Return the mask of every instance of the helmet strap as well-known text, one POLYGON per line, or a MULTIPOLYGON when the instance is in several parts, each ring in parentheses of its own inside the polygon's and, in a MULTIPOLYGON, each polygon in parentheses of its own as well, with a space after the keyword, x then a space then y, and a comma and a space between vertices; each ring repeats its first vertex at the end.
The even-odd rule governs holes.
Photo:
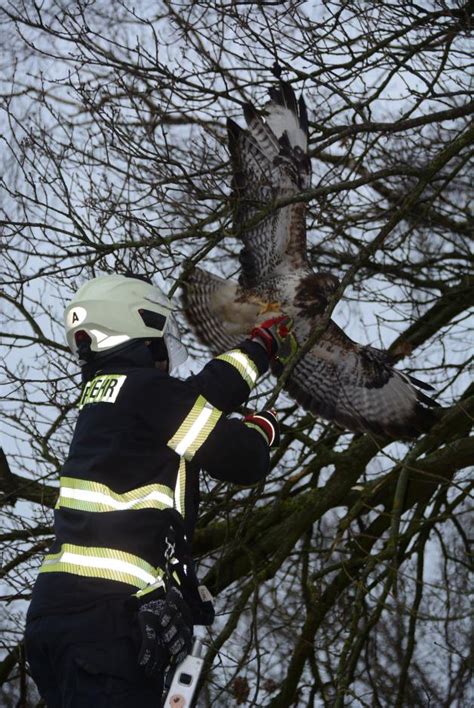
POLYGON ((168 352, 163 338, 154 338, 150 340, 149 346, 152 356, 152 357, 155 362, 160 362, 162 361, 169 362, 168 352))

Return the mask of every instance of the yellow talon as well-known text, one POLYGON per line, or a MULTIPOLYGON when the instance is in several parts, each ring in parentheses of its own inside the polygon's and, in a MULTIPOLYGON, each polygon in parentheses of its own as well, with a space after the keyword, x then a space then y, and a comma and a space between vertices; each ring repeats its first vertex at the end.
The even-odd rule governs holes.
POLYGON ((271 303, 266 303, 262 304, 262 306, 259 312, 259 316, 265 314, 269 312, 280 312, 280 307, 279 303, 275 302, 269 302, 271 303))

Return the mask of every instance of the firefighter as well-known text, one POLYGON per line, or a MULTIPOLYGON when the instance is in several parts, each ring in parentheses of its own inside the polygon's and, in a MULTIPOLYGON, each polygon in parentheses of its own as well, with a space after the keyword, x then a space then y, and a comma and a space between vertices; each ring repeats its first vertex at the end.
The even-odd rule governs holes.
POLYGON ((39 571, 27 617, 25 643, 32 675, 48 708, 103 708, 158 708, 165 669, 180 662, 190 650, 194 624, 211 624, 214 616, 211 602, 197 581, 191 556, 191 544, 198 513, 200 469, 206 470, 215 480, 252 486, 266 476, 269 468, 269 448, 279 443, 278 423, 271 410, 248 416, 242 420, 227 416, 246 401, 253 386, 276 356, 283 364, 296 345, 285 318, 274 318, 256 327, 238 347, 214 358, 197 374, 183 381, 169 374, 186 358, 173 315, 173 305, 157 287, 137 276, 105 275, 85 283, 64 312, 68 344, 81 363, 84 383, 78 406, 79 413, 68 456, 61 471, 59 495, 55 510, 55 540, 39 571))

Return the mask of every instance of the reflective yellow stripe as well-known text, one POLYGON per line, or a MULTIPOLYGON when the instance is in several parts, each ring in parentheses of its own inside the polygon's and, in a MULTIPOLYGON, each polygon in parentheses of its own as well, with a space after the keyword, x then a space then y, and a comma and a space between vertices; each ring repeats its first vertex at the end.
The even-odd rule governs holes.
POLYGON ((178 471, 176 484, 175 491, 175 508, 184 518, 185 514, 185 498, 186 476, 186 464, 184 458, 181 457, 178 471))
POLYGON ((258 377, 258 369, 252 360, 240 350, 232 350, 215 358, 218 360, 224 361, 232 365, 240 374, 251 390, 255 384, 258 377))
POLYGON ((205 441, 214 428, 223 413, 211 405, 203 396, 199 396, 190 412, 186 417, 178 430, 172 438, 168 441, 167 445, 179 455, 189 461, 191 460, 198 449, 205 441))
MULTIPOLYGON (((164 586, 163 580, 161 578, 153 584, 148 586, 143 589, 136 592, 135 595, 137 598, 141 598, 146 595, 164 586)), ((171 574, 176 584, 179 586, 182 584, 177 573, 174 570, 171 574)))
POLYGON ((244 421, 244 424, 248 427, 253 429, 260 433, 264 439, 267 444, 269 444, 269 441, 267 436, 260 426, 253 424, 252 423, 248 421, 244 421))
POLYGON ((90 512, 102 512, 133 509, 154 508, 158 509, 173 508, 174 504, 174 494, 172 489, 164 485, 154 484, 146 485, 121 494, 115 492, 105 485, 95 482, 67 477, 61 477, 61 485, 57 508, 65 507, 90 512))
POLYGON ((147 586, 143 589, 141 589, 135 593, 136 597, 140 598, 164 586, 164 581, 160 578, 154 583, 147 586))
POLYGON ((86 547, 69 544, 63 544, 59 553, 47 555, 40 569, 40 573, 55 572, 65 572, 81 576, 102 578, 129 584, 141 590, 152 584, 157 588, 163 575, 162 569, 153 566, 139 557, 116 549, 96 547, 86 547))

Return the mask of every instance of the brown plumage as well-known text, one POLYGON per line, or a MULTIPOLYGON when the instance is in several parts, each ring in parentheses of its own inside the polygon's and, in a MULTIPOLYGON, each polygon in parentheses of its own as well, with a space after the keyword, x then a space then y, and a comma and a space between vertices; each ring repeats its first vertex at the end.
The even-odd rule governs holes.
MULTIPOLYGON (((280 80, 279 87, 270 91, 270 101, 261 115, 251 104, 243 108, 248 127, 244 129, 232 120, 228 120, 229 148, 233 167, 232 196, 235 230, 242 240, 241 271, 238 283, 220 278, 197 267, 187 278, 184 289, 185 312, 198 337, 216 353, 236 345, 258 321, 279 313, 289 314, 294 323, 294 333, 300 345, 307 341, 325 310, 328 299, 340 283, 332 273, 314 272, 308 262, 306 247, 305 202, 297 202, 297 195, 310 187, 311 169, 307 152, 308 120, 303 98, 297 100, 290 85, 280 80), (274 208, 275 201, 288 201, 285 206, 274 208)), ((387 352, 355 343, 331 320, 319 340, 294 367, 286 385, 287 392, 305 408, 316 414, 352 430, 405 438, 415 436, 429 428, 434 419, 433 409, 437 404, 421 390, 431 387, 393 368, 387 352)))

